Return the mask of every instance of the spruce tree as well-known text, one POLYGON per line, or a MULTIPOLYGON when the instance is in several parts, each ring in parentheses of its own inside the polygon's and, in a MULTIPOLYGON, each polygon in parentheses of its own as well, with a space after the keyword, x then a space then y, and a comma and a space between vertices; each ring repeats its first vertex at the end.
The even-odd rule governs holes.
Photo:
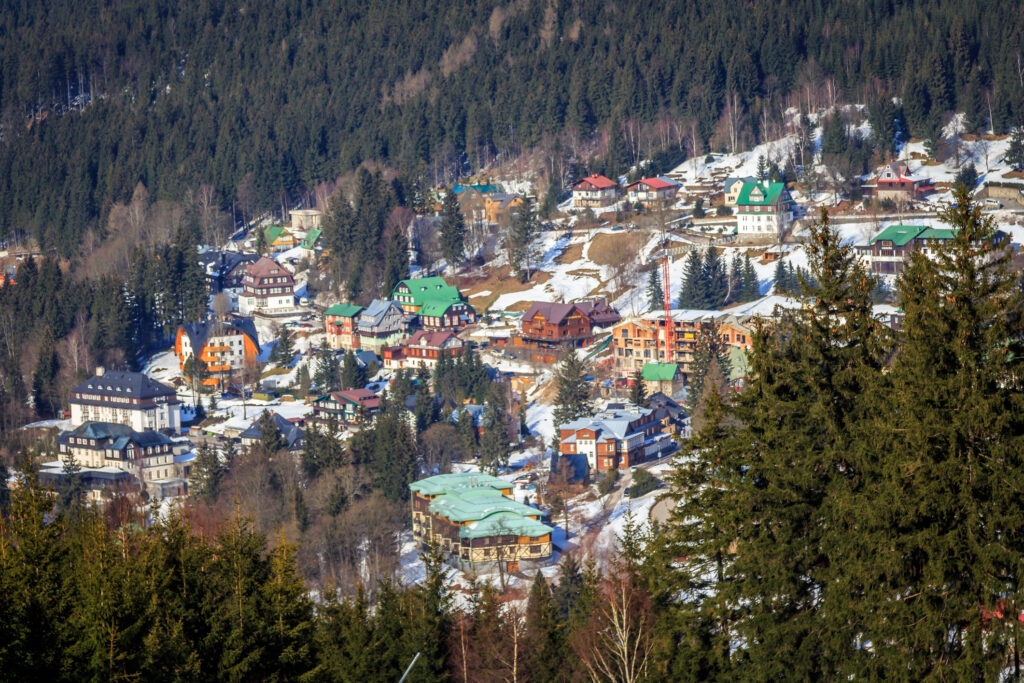
POLYGON ((755 269, 748 255, 744 256, 741 280, 741 302, 747 302, 754 301, 760 298, 760 283, 755 269))
POLYGON ((727 275, 725 269, 725 265, 722 260, 720 250, 710 245, 705 254, 699 280, 701 284, 700 289, 702 294, 698 308, 715 310, 719 309, 725 304, 728 293, 727 275))
POLYGON ((649 270, 649 275, 647 288, 648 308, 649 311, 661 310, 664 303, 664 297, 661 273, 661 269, 657 264, 649 270))
POLYGON ((637 369, 633 374, 632 379, 633 383, 630 389, 629 400, 632 404, 642 408, 646 408, 648 403, 647 393, 645 383, 643 379, 641 370, 637 369))
POLYGON ((559 427, 581 417, 589 416, 593 410, 590 400, 590 389, 585 379, 585 366, 574 351, 569 351, 564 356, 557 368, 555 379, 557 391, 553 416, 556 440, 559 427))
POLYGON ((409 278, 409 245, 404 228, 393 227, 387 240, 384 264, 382 292, 385 296, 390 296, 398 282, 409 278))
POLYGON ((519 273, 520 281, 524 282, 528 281, 531 274, 531 269, 535 260, 533 241, 540 227, 535 208, 532 202, 524 200, 522 204, 513 214, 511 240, 511 266, 513 271, 519 273))
POLYGON ((225 473, 225 468, 215 449, 209 445, 204 443, 198 448, 190 479, 189 492, 192 497, 201 499, 208 503, 214 502, 218 496, 220 485, 225 473))
POLYGON ((501 468, 507 467, 510 453, 509 440, 503 411, 497 405, 488 405, 484 419, 485 421, 480 450, 480 466, 482 470, 495 476, 501 468))
POLYGON ((729 348, 722 340, 717 323, 712 321, 701 323, 690 371, 688 374, 686 407, 691 416, 695 413, 703 392, 704 380, 713 364, 717 365, 722 375, 727 377, 730 371, 729 348))
POLYGON ((288 366, 291 362, 294 356, 290 331, 288 327, 282 325, 278 333, 276 344, 272 352, 271 359, 274 362, 283 367, 288 366))
POLYGON ((564 630, 560 628, 558 608, 553 598, 551 591, 542 573, 538 571, 535 575, 530 591, 526 609, 526 630, 525 669, 529 672, 530 680, 543 681, 558 681, 559 675, 563 670, 565 641, 564 630))
POLYGON ((441 248, 450 268, 454 271, 460 270, 464 258, 465 248, 464 242, 466 229, 465 222, 457 197, 453 190, 446 194, 442 204, 442 218, 440 230, 440 236, 441 248))
POLYGON ((56 384, 60 365, 56 350, 54 337, 48 325, 44 331, 32 380, 34 404, 39 415, 43 417, 52 417, 56 415, 60 407, 58 391, 56 384))
POLYGON ((1019 171, 1024 170, 1024 125, 1014 127, 1011 133, 1010 141, 1007 152, 1004 157, 1004 161, 1011 166, 1012 170, 1019 171))
POLYGON ((702 288, 702 282, 703 260, 699 252, 695 249, 691 249, 686 258, 683 274, 683 278, 678 301, 679 308, 686 309, 702 308, 704 299, 702 288))
POLYGON ((316 365, 313 378, 313 382, 320 392, 324 393, 342 388, 341 385, 341 370, 337 355, 326 346, 321 348, 316 357, 316 365))
POLYGON ((878 562, 884 582, 870 602, 876 616, 866 634, 879 645, 877 670, 884 674, 900 667, 906 675, 956 679, 995 679, 1015 664, 1016 606, 1021 604, 1020 558, 1024 555, 1024 522, 1013 501, 1020 500, 1024 467, 1024 348, 1021 344, 1024 300, 1011 264, 1011 249, 999 239, 992 219, 984 215, 965 187, 960 187, 942 217, 957 233, 932 259, 916 253, 897 284, 905 317, 902 348, 892 367, 894 409, 887 417, 888 451, 906 456, 885 459, 883 494, 871 520, 884 540, 878 562), (1005 609, 1011 626, 1003 629, 995 614, 1005 609), (897 663, 903 645, 911 646, 913 655, 897 663))

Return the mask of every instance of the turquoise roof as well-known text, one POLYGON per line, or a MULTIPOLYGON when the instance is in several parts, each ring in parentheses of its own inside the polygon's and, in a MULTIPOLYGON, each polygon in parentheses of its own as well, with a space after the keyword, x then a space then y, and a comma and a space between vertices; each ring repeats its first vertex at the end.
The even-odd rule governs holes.
POLYGON ((918 235, 918 239, 935 240, 952 240, 955 236, 957 231, 953 228, 927 228, 918 235))
POLYGON ((307 233, 306 237, 302 240, 301 246, 306 249, 312 249, 322 234, 322 230, 314 228, 307 233))
POLYGON ((410 484, 410 489, 426 496, 435 496, 464 489, 487 488, 498 491, 511 489, 512 485, 508 482, 484 473, 474 472, 463 472, 437 475, 414 482, 410 484))
POLYGON ((512 535, 536 538, 552 533, 552 528, 536 520, 520 516, 514 513, 498 512, 478 521, 474 521, 460 528, 459 533, 460 537, 472 539, 503 535, 512 535))
POLYGON ((926 228, 926 226, 920 226, 896 224, 889 226, 876 236, 870 240, 869 244, 874 244, 880 241, 890 241, 896 246, 903 246, 919 236, 926 228))
POLYGON ((468 189, 472 189, 484 194, 500 192, 502 188, 498 185, 487 183, 489 184, 477 184, 467 185, 455 184, 453 187, 453 191, 456 195, 460 195, 468 189))
POLYGON ((363 310, 363 307, 353 304, 344 304, 338 303, 325 310, 324 315, 344 317, 353 317, 363 310))
POLYGON ((505 496, 499 491, 492 488, 479 488, 475 489, 465 489, 440 495, 430 501, 429 506, 430 512, 444 517, 454 522, 465 522, 481 520, 497 512, 513 513, 520 516, 540 516, 540 511, 505 496))
POLYGON ((749 205, 752 206, 772 206, 777 203, 785 190, 785 184, 778 182, 772 182, 765 184, 744 182, 737 202, 737 206, 749 205), (750 195, 755 189, 759 190, 763 196, 761 200, 751 199, 750 195))

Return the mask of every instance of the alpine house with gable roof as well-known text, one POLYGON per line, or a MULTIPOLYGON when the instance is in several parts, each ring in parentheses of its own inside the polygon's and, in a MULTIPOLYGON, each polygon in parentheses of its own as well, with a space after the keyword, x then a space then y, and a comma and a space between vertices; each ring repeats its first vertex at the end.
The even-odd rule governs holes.
POLYGON ((447 555, 451 563, 462 569, 499 568, 508 571, 534 569, 550 561, 553 553, 552 538, 553 529, 540 521, 541 511, 512 499, 512 484, 483 473, 465 472, 432 476, 410 484, 414 538, 423 545, 437 547, 447 555))
POLYGON ((784 233, 794 219, 793 202, 784 184, 779 182, 755 183, 743 183, 737 203, 737 231, 740 236, 759 236, 776 238, 784 233))
POLYGON ((435 331, 419 330, 410 337, 404 344, 384 348, 382 354, 384 369, 418 368, 422 367, 433 370, 442 356, 455 357, 462 353, 465 343, 449 330, 435 331))
POLYGON ((152 379, 142 373, 122 371, 107 371, 102 367, 98 367, 94 376, 76 386, 73 390, 69 401, 72 425, 78 426, 88 422, 106 422, 126 425, 137 431, 152 430, 169 430, 176 433, 180 431, 180 407, 175 390, 152 379))
POLYGON ((627 199, 634 205, 638 203, 647 209, 665 208, 675 198, 679 185, 668 182, 659 178, 644 178, 629 184, 626 188, 627 199))
POLYGON ((573 208, 594 208, 608 206, 618 201, 620 187, 618 183, 602 175, 595 174, 578 180, 571 185, 573 208))
POLYGON ((294 279, 290 271, 267 257, 263 257, 248 267, 243 282, 243 290, 239 297, 239 311, 243 316, 259 311, 286 311, 294 308, 294 279))
POLYGON ((637 408, 632 410, 626 409, 606 410, 592 417, 579 419, 559 426, 559 453, 567 456, 584 455, 590 470, 607 470, 630 466, 657 457, 671 449, 673 441, 661 431, 662 425, 650 409, 637 408))
POLYGON ((476 311, 462 296, 457 288, 447 284, 443 277, 430 277, 401 280, 394 289, 392 299, 398 303, 406 313, 419 315, 420 326, 427 329, 458 329, 467 325, 476 323, 477 319, 476 311))
POLYGON ((332 349, 356 350, 360 348, 356 324, 359 315, 363 310, 362 306, 349 303, 340 303, 332 306, 324 311, 325 329, 328 345, 332 349))
POLYGON ((939 245, 953 239, 956 233, 952 228, 932 228, 921 225, 909 225, 895 224, 887 227, 865 244, 854 247, 873 275, 894 276, 903 272, 906 260, 914 252, 920 249, 926 255, 930 256, 939 245))

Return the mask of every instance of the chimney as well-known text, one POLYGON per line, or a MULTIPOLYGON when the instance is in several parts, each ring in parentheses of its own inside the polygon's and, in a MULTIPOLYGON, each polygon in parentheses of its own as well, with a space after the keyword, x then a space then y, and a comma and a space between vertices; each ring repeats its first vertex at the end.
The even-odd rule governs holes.
POLYGON ((95 375, 99 377, 103 376, 106 369, 102 366, 97 366, 95 371, 95 375))

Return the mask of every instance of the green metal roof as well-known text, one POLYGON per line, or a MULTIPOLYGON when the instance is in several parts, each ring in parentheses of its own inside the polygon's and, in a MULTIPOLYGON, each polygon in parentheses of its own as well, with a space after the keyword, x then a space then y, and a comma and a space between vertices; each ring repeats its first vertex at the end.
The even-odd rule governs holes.
POLYGON ((785 184, 778 182, 771 182, 764 185, 757 183, 744 183, 737 202, 737 206, 747 205, 758 206, 771 206, 776 204, 785 189, 785 184), (752 200, 750 195, 757 188, 763 195, 763 199, 759 200, 752 200))
POLYGON ((678 365, 674 363, 646 363, 642 369, 642 378, 646 381, 672 381, 676 376, 678 369, 678 365))
POLYGON ((919 236, 922 232, 927 229, 926 226, 920 226, 896 224, 889 226, 876 236, 870 240, 869 244, 873 244, 880 241, 890 241, 896 246, 904 246, 912 240, 919 236))
POLYGON ((324 315, 344 317, 354 317, 363 310, 363 307, 353 304, 344 304, 340 303, 332 306, 325 310, 324 315))
POLYGON ((264 237, 268 245, 272 245, 285 230, 285 226, 275 225, 267 227, 264 232, 264 237))
POLYGON ((472 189, 484 194, 492 193, 501 191, 501 187, 497 185, 488 183, 489 184, 476 184, 468 185, 455 184, 453 187, 453 192, 458 196, 468 189, 472 189))
POLYGON ((457 303, 461 303, 461 299, 449 299, 447 300, 429 300, 424 302, 418 313, 422 316, 440 317, 444 315, 448 308, 457 303))
POLYGON ((750 376, 750 369, 747 350, 739 347, 730 347, 728 355, 730 369, 729 380, 733 382, 750 376))
POLYGON ((301 246, 306 249, 312 249, 322 233, 322 230, 318 229, 311 229, 303 240, 301 246))
POLYGON ((465 489, 446 493, 433 498, 429 504, 430 512, 444 517, 454 522, 467 522, 481 520, 498 512, 512 513, 521 517, 540 516, 540 511, 505 496, 500 491, 490 488, 480 488, 476 489, 465 489))
POLYGON ((951 240, 955 237, 957 230, 952 228, 927 228, 918 235, 918 239, 951 240))
POLYGON ((409 295, 417 306, 424 306, 429 302, 437 304, 449 304, 462 301, 462 296, 457 288, 446 283, 442 277, 431 277, 403 280, 398 283, 393 293, 393 300, 399 295, 398 288, 404 284, 409 290, 409 295))
POLYGON ((487 474, 476 472, 463 472, 437 475, 414 482, 410 484, 410 489, 426 496, 435 496, 459 490, 481 488, 489 488, 497 491, 511 489, 513 484, 487 474))
POLYGON ((470 539, 504 535, 512 535, 536 538, 552 533, 553 529, 539 521, 508 512, 500 512, 491 515, 481 520, 473 522, 459 529, 460 537, 470 539))

